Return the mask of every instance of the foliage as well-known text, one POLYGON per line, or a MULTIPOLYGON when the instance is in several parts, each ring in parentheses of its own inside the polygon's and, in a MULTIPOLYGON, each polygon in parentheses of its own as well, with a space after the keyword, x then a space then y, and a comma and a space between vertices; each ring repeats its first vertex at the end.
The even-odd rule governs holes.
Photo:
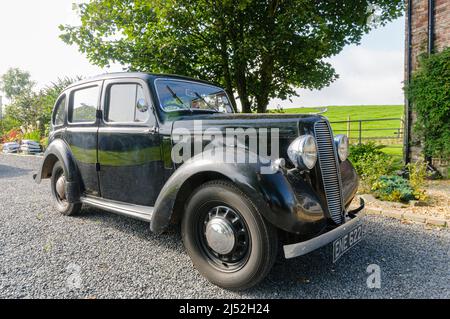
POLYGON ((361 184, 361 188, 360 188, 362 192, 369 192, 373 184, 378 180, 380 176, 388 174, 393 172, 394 168, 393 167, 394 161, 392 157, 384 153, 379 154, 372 154, 364 155, 355 165, 355 169, 360 172, 361 184))
POLYGON ((48 137, 45 137, 40 140, 40 145, 42 145, 45 149, 48 145, 48 141, 49 141, 48 137))
POLYGON ((352 163, 361 179, 360 191, 366 193, 370 192, 374 183, 382 176, 392 173, 395 169, 394 160, 390 155, 386 154, 381 151, 382 146, 377 145, 371 142, 368 143, 350 146, 350 154, 349 159, 352 163))
POLYGON ((382 176, 373 184, 372 190, 375 196, 381 200, 402 202, 406 203, 411 200, 418 199, 415 194, 415 192, 408 180, 400 176, 393 175, 389 176, 382 176))
POLYGON ((5 108, 5 113, 3 114, 3 118, 0 122, 1 130, 1 135, 6 134, 6 132, 7 132, 15 128, 17 128, 21 126, 21 123, 15 119, 8 116, 7 117, 6 110, 5 108))
POLYGON ((55 81, 46 86, 43 90, 40 91, 38 98, 38 102, 41 106, 41 110, 42 112, 39 119, 44 125, 42 133, 48 136, 48 132, 45 131, 51 121, 52 111, 57 99, 64 89, 75 82, 80 81, 83 77, 78 76, 73 78, 69 77, 59 78, 55 81))
POLYGON ((426 194, 424 189, 427 176, 427 163, 423 161, 419 161, 407 164, 409 179, 412 188, 413 188, 416 199, 422 200, 426 200, 427 198, 426 194))
POLYGON ((24 140, 30 140, 38 142, 40 142, 41 138, 41 134, 39 130, 35 130, 24 134, 23 137, 24 140))
POLYGON ((351 162, 357 163, 362 158, 367 155, 379 155, 383 154, 382 149, 385 147, 382 145, 378 145, 371 141, 367 142, 369 143, 364 143, 360 144, 350 145, 350 151, 349 158, 351 162))
POLYGON ((15 98, 12 103, 5 107, 5 118, 11 121, 16 123, 20 123, 20 126, 27 127, 31 126, 35 127, 40 115, 42 111, 39 104, 37 103, 38 95, 32 91, 28 91, 23 93, 15 98))
POLYGON ((14 142, 19 142, 22 138, 22 132, 18 129, 11 129, 5 134, 1 137, 1 143, 14 142))
POLYGON ((445 157, 450 157, 450 46, 439 53, 433 54, 429 56, 422 56, 420 60, 420 67, 413 75, 411 81, 406 88, 407 95, 410 100, 417 115, 417 119, 414 128, 416 134, 424 143, 424 151, 426 156, 445 157))
POLYGON ((5 107, 5 113, 2 125, 6 131, 14 128, 21 127, 39 129, 41 134, 49 134, 45 132, 49 125, 51 120, 52 111, 57 98, 65 88, 76 81, 80 80, 80 77, 72 78, 65 77, 54 82, 49 85, 37 93, 30 90, 22 92, 19 96, 18 94, 11 103, 5 107))
POLYGON ((392 156, 385 154, 382 150, 383 146, 370 142, 366 144, 354 145, 350 146, 350 155, 349 157, 361 179, 361 184, 360 191, 366 193, 371 192, 377 197, 382 200, 392 201, 407 202, 414 199, 421 200, 426 200, 426 195, 424 190, 426 174, 426 163, 422 162, 411 163, 406 166, 409 172, 409 180, 399 176, 391 175, 397 168, 396 164, 392 156))
POLYGON ((31 79, 30 73, 26 71, 23 71, 17 68, 10 68, 0 79, 0 90, 4 92, 6 97, 9 99, 15 99, 15 98, 31 91, 35 84, 31 79))
POLYGON ((77 6, 81 19, 81 26, 60 26, 63 42, 78 45, 81 52, 86 53, 91 62, 100 66, 107 66, 111 63, 118 62, 135 71, 175 73, 204 79, 221 84, 227 91, 235 104, 233 92, 238 94, 244 113, 255 109, 259 112, 265 112, 270 98, 285 99, 297 95, 295 87, 315 89, 324 87, 337 78, 335 71, 324 59, 340 52, 345 45, 359 42, 364 33, 401 15, 403 10, 403 0, 348 0, 344 1, 310 0, 269 1, 255 0, 169 0, 165 1, 147 0, 93 0, 77 6))
POLYGON ((73 110, 73 119, 78 121, 91 122, 95 121, 96 113, 96 108, 92 106, 88 105, 84 105, 73 110))

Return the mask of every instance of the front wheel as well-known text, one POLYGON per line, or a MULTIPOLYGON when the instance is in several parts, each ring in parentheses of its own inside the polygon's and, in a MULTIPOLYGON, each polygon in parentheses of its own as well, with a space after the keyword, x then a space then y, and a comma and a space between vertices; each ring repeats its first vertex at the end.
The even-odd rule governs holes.
POLYGON ((67 200, 66 195, 66 181, 64 168, 60 162, 56 162, 53 168, 51 179, 51 188, 54 201, 56 209, 62 214, 68 216, 77 214, 81 209, 81 203, 71 203, 67 200))
POLYGON ((234 290, 241 290, 249 288, 263 280, 273 266, 277 253, 277 236, 276 229, 265 221, 249 198, 231 183, 224 181, 213 181, 203 185, 196 190, 188 202, 182 224, 182 235, 184 244, 191 259, 196 268, 211 282, 223 288, 234 290))

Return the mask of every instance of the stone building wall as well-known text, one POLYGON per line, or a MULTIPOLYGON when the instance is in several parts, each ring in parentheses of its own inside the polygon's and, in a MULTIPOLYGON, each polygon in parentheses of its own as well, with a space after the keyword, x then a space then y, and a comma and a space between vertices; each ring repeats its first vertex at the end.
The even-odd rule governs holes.
MULTIPOLYGON (((430 0, 406 0, 406 12, 408 13, 408 3, 411 3, 411 38, 409 35, 409 27, 408 14, 406 16, 405 76, 405 83, 409 78, 409 72, 413 73, 418 68, 418 57, 422 54, 428 52, 429 38, 429 10, 430 0), (409 39, 410 38, 411 53, 410 58, 408 49, 409 39), (411 70, 408 70, 409 63, 409 57, 411 63, 411 70)), ((431 5, 435 7, 432 11, 432 17, 434 26, 432 51, 436 52, 440 51, 446 47, 450 46, 450 0, 433 0, 431 5)), ((409 159, 414 162, 422 156, 422 148, 419 141, 415 137, 412 130, 409 137, 410 146, 409 153, 409 159)), ((448 165, 448 161, 444 160, 433 160, 434 164, 439 166, 437 168, 447 175, 448 165)), ((415 117, 414 112, 410 112, 409 116, 410 122, 409 128, 413 128, 415 117)), ((405 115, 408 116, 408 108, 405 115)))

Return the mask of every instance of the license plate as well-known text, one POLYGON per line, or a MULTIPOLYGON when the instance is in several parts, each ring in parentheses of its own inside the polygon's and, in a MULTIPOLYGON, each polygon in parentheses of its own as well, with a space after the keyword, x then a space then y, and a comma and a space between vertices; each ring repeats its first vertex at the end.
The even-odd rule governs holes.
POLYGON ((363 237, 363 225, 361 224, 354 228, 346 234, 333 242, 333 264, 348 251, 359 242, 360 242, 363 237))

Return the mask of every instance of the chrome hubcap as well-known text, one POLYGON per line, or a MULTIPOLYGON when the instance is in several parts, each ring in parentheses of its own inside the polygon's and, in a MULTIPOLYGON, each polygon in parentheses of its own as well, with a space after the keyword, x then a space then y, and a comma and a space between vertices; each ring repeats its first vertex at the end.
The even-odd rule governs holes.
POLYGON ((56 183, 56 191, 60 199, 65 199, 65 179, 64 175, 61 175, 58 179, 56 183))
POLYGON ((219 254, 224 255, 229 254, 233 249, 235 245, 235 236, 233 228, 229 221, 224 218, 220 217, 214 217, 207 223, 206 228, 205 236, 209 247, 219 254))
POLYGON ((210 208, 200 217, 203 218, 203 225, 198 228, 199 241, 202 246, 205 255, 214 267, 218 268, 222 271, 232 272, 244 266, 248 259, 251 245, 251 241, 246 224, 240 213, 229 207, 222 205, 210 208))

